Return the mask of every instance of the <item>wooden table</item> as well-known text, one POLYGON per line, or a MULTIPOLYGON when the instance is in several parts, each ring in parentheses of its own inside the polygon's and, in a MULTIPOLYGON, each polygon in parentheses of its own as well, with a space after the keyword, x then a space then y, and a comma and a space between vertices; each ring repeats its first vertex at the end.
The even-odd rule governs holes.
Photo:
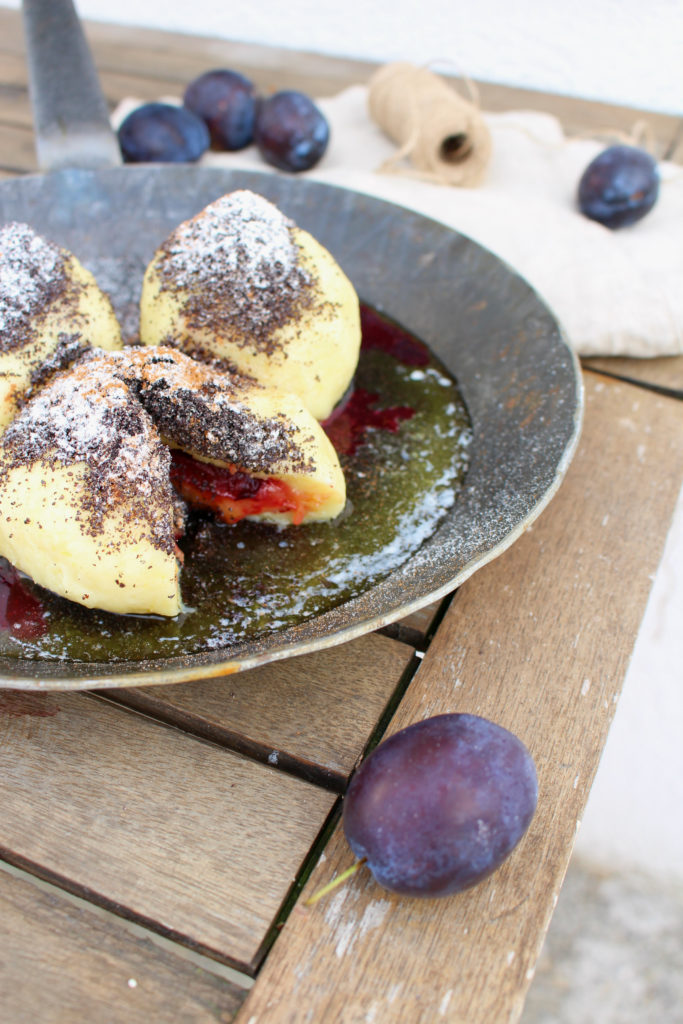
MULTIPOLYGON (((458 1022, 496 1024, 517 1020, 569 860, 574 837, 609 727, 683 476, 683 357, 644 362, 594 359, 585 365, 586 415, 581 445, 557 497, 521 540, 442 603, 399 624, 340 647, 225 679, 170 687, 63 695, 0 692, 0 1001, 6 1022, 265 1022, 458 1022), (538 765, 541 799, 530 830, 508 862, 487 883, 440 902, 400 899, 380 889, 365 870, 309 910, 302 901, 353 861, 339 824, 341 795, 363 752, 383 734, 434 713, 458 710, 485 715, 513 730, 527 743, 538 765)), ((215 65, 237 67, 264 87, 298 86, 320 96, 368 78, 370 65, 95 24, 86 26, 108 100, 176 93, 197 73, 215 65)), ((4 9, 0 14, 0 171, 6 177, 35 168, 20 16, 4 9)), ((557 113, 569 129, 632 124, 636 112, 483 85, 481 102, 489 110, 531 105, 557 113)), ((649 118, 664 155, 681 155, 681 121, 656 114, 649 118)))

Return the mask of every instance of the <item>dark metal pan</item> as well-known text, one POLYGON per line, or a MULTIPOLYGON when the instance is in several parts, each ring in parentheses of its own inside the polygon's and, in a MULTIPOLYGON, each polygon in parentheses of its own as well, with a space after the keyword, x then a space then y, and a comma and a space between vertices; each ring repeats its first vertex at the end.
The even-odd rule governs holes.
POLYGON ((134 316, 142 273, 157 244, 179 223, 225 192, 244 187, 263 193, 329 248, 366 300, 421 337, 456 377, 473 423, 471 462, 463 489, 434 534, 390 576, 361 595, 313 619, 253 641, 179 657, 92 666, 75 660, 49 662, 0 658, 0 686, 30 689, 66 689, 167 683, 226 674, 274 660, 342 643, 400 618, 451 592, 475 571, 505 550, 536 518, 556 492, 576 447, 582 415, 582 383, 577 361, 552 313, 520 276, 477 243, 434 221, 374 198, 297 177, 186 166, 122 166, 87 49, 71 4, 62 0, 24 0, 39 158, 47 173, 11 180, 0 185, 0 222, 23 220, 75 253, 111 295, 122 320, 134 316))

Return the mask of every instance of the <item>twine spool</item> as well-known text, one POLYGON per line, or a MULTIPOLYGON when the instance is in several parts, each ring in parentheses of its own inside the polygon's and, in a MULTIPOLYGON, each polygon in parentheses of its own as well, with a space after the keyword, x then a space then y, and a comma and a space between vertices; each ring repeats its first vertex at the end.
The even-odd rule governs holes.
POLYGON ((482 182, 491 154, 491 136, 478 107, 460 96, 444 80, 427 69, 403 62, 384 65, 370 78, 368 100, 369 114, 383 130, 399 147, 398 151, 378 169, 384 173, 404 173, 451 186, 474 187, 482 182), (407 156, 415 171, 402 170, 398 165, 407 156))

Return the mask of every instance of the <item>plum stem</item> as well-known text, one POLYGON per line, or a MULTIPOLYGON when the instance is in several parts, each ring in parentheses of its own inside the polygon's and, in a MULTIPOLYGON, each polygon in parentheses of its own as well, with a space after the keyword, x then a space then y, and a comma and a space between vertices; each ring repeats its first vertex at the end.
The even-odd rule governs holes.
POLYGON ((316 903, 324 896, 336 888, 359 870, 360 867, 365 863, 367 858, 363 857, 357 861, 331 881, 316 891, 304 904, 308 907, 312 906, 316 903))

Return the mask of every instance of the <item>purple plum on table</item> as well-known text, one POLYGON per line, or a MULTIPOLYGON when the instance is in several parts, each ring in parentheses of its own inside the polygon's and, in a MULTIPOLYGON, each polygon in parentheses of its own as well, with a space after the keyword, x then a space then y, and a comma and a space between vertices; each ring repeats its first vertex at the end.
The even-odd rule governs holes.
POLYGON ((117 134, 124 162, 130 163, 147 162, 166 162, 177 163, 194 162, 208 149, 210 141, 208 130, 204 122, 190 111, 170 104, 151 102, 142 105, 131 112, 120 125, 117 134))
POLYGON ((615 229, 633 224, 643 218, 655 206, 659 191, 659 175, 656 160, 643 150, 630 145, 615 145, 603 151, 586 168, 579 182, 578 193, 579 208, 585 216, 611 229, 615 229))
POLYGON ((311 169, 321 158, 327 149, 330 133, 328 122, 313 101, 303 93, 291 90, 285 90, 274 94, 260 103, 257 111, 254 137, 258 150, 265 161, 279 169, 291 172, 299 172, 311 169))
POLYGON ((377 882, 388 890, 411 896, 435 897, 457 892, 480 882, 501 865, 527 830, 537 804, 537 781, 534 763, 525 745, 509 731, 487 719, 469 714, 451 714, 432 717, 412 725, 383 741, 365 760, 352 779, 344 801, 343 828, 355 856, 365 860, 377 882))
POLYGON ((203 73, 189 84, 184 95, 184 106, 206 122, 214 148, 221 150, 234 151, 242 149, 252 143, 257 104, 257 92, 253 83, 242 74, 228 69, 216 69, 203 73))

